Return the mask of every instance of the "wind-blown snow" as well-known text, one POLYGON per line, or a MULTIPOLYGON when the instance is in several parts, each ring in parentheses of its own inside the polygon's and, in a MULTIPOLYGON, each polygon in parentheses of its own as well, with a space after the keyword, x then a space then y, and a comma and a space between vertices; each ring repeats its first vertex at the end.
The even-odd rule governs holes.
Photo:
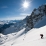
MULTIPOLYGON (((46 46, 46 26, 40 28, 37 28, 37 29, 33 29, 29 31, 29 32, 20 36, 17 39, 16 37, 22 33, 26 29, 24 28, 20 31, 17 34, 16 33, 13 33, 13 34, 9 34, 9 36, 11 37, 10 40, 8 40, 1 45, 0 46, 46 46), (44 35, 44 38, 43 39, 40 38, 40 34, 42 33, 44 35), (14 35, 13 34, 14 34, 14 35), (15 34, 16 34, 16 35, 15 34), (12 36, 13 35, 13 36, 12 36)), ((7 35, 8 36, 8 35, 7 35)), ((6 36, 5 36, 6 37, 6 36)), ((8 37, 7 38, 8 38, 8 37)), ((5 40, 5 39, 4 40, 5 40)))

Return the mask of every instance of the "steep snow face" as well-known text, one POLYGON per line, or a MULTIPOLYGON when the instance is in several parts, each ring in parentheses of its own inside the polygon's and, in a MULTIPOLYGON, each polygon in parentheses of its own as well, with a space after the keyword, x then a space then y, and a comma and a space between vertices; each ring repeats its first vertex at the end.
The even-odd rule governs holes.
POLYGON ((1 35, 2 37, 0 38, 0 40, 2 40, 2 41, 0 41, 0 46, 46 46, 46 26, 40 28, 38 28, 37 29, 35 28, 29 31, 28 33, 22 35, 19 35, 22 34, 24 32, 25 28, 24 28, 21 30, 17 34, 16 33, 11 33, 12 34, 6 35, 4 36, 4 35, 1 35), (43 39, 41 39, 40 34, 43 34, 44 36, 43 36, 43 39), (5 41, 5 42, 3 42, 3 44, 1 44, 2 41, 5 41), (6 37, 7 36, 7 39, 5 39, 6 37), (4 40, 1 39, 4 39, 4 40), (15 34, 16 34, 16 35, 15 34), (10 38, 11 37, 11 38, 10 38))
POLYGON ((39 28, 46 25, 46 16, 44 16, 43 18, 42 16, 42 20, 38 20, 40 21, 36 23, 34 27, 35 28, 39 28))

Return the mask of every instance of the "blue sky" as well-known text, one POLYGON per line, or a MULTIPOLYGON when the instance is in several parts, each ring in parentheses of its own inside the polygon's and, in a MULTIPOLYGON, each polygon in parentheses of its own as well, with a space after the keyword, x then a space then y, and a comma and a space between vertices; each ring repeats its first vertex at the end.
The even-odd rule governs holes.
POLYGON ((22 5, 25 0, 0 0, 0 20, 11 20, 18 19, 16 20, 21 19, 22 19, 26 17, 27 15, 31 14, 32 10, 35 8, 37 8, 41 5, 46 3, 46 0, 26 0, 30 2, 29 6, 25 11, 23 7, 22 9, 22 5))

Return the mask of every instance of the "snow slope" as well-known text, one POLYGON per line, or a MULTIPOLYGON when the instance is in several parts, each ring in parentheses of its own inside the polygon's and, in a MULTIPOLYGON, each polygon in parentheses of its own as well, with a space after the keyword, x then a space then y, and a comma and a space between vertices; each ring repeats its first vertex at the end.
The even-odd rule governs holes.
MULTIPOLYGON (((7 36, 7 39, 8 39, 7 41, 3 42, 3 44, 0 44, 0 46, 46 46, 46 26, 40 28, 37 28, 37 29, 35 28, 29 31, 28 33, 21 35, 23 31, 24 32, 25 28, 22 29, 21 31, 19 31, 17 34, 15 33, 4 36, 2 35, 3 37, 6 37, 7 36), (40 35, 42 33, 44 34, 44 38, 42 39, 40 38, 40 35), (16 34, 16 35, 15 34, 16 34), (10 38, 11 37, 11 38, 10 38), (9 38, 9 39, 8 38, 9 38)), ((5 39, 4 40, 5 40, 5 39)))

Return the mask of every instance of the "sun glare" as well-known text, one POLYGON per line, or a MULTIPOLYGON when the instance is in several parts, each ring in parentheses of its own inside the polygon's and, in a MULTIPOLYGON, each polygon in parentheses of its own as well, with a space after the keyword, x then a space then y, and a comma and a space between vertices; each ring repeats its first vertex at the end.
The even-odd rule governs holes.
POLYGON ((25 0, 22 5, 24 9, 25 8, 28 8, 29 6, 29 2, 28 2, 25 0))
POLYGON ((28 8, 29 4, 28 2, 24 2, 23 6, 24 8, 28 8))

